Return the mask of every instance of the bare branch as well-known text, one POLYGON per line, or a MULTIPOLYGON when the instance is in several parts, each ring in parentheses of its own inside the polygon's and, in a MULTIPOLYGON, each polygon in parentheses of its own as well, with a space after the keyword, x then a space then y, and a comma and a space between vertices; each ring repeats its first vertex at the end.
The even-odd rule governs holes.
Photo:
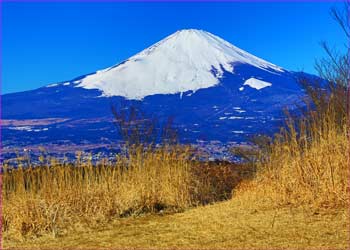
POLYGON ((341 11, 337 8, 333 7, 330 12, 331 12, 331 15, 333 18, 340 26, 343 30, 348 39, 349 37, 350 39, 350 15, 349 17, 350 9, 350 3, 349 1, 345 1, 343 11, 341 11))

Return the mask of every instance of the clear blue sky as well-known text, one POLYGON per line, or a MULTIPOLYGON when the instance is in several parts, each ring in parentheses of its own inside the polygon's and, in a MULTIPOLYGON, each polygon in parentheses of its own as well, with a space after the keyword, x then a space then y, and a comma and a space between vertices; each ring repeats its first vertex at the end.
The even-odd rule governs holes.
POLYGON ((129 57, 179 29, 190 28, 203 29, 219 36, 239 47, 257 56, 290 70, 303 70, 314 74, 314 60, 324 54, 319 45, 319 41, 328 41, 331 45, 342 47, 346 41, 340 29, 330 16, 329 11, 331 6, 343 4, 329 1, 330 2, 288 3, 275 2, 261 3, 237 3, 188 3, 174 2, 152 3, 84 2, 77 3, 71 2, 52 3, 46 2, 29 3, 11 2, 3 3, 2 10, 2 93, 7 93, 32 89, 51 83, 63 81, 113 65, 129 57))

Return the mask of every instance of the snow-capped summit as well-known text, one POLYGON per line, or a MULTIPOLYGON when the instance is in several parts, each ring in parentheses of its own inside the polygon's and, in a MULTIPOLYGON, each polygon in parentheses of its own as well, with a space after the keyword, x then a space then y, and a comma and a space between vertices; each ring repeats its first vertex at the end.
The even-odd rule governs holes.
POLYGON ((172 94, 212 87, 218 84, 223 75, 224 71, 234 73, 234 68, 236 64, 247 64, 267 71, 271 70, 281 72, 283 69, 248 53, 238 48, 217 36, 203 30, 189 29, 178 31, 121 63, 106 69, 100 70, 93 74, 87 76, 76 83, 76 87, 82 87, 86 89, 96 89, 101 90, 104 96, 121 96, 131 99, 141 99, 147 96, 157 94, 172 94))

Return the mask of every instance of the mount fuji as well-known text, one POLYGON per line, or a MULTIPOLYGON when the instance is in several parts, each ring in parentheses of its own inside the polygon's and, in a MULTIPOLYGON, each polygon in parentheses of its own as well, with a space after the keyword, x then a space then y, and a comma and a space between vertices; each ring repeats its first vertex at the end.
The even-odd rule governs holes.
POLYGON ((202 144, 213 152, 233 143, 246 142, 250 136, 259 133, 274 134, 283 120, 283 108, 293 109, 299 104, 305 94, 298 82, 299 76, 315 77, 304 73, 289 71, 250 54, 238 48, 221 38, 203 30, 188 29, 176 32, 117 65, 66 81, 51 84, 34 90, 2 95, 2 127, 3 157, 11 158, 14 152, 25 148, 34 150, 41 146, 49 148, 51 152, 82 150, 98 150, 117 144, 120 139, 112 121, 111 104, 126 102, 130 105, 136 105, 149 114, 154 114, 160 119, 174 116, 174 123, 179 133, 181 143, 202 144))

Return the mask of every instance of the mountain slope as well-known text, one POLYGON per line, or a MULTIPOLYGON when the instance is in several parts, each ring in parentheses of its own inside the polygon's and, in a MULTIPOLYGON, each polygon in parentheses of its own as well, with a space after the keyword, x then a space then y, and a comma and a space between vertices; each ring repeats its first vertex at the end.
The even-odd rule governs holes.
MULTIPOLYGON (((258 133, 273 133, 283 120, 282 110, 286 107, 293 108, 299 103, 304 93, 297 80, 301 73, 291 72, 258 58, 207 32, 198 30, 183 30, 175 33, 119 64, 91 74, 80 76, 71 80, 53 84, 34 90, 4 95, 2 96, 3 116, 2 134, 5 152, 35 145, 96 145, 104 148, 120 139, 112 122, 111 104, 124 109, 131 105, 135 105, 151 116, 156 116, 161 121, 173 116, 182 142, 198 144, 210 148, 211 153, 216 150, 221 155, 221 148, 233 143, 245 142, 252 135, 258 133), (43 122, 49 118, 51 122, 43 122)), ((65 146, 63 150, 69 150, 65 146)))

